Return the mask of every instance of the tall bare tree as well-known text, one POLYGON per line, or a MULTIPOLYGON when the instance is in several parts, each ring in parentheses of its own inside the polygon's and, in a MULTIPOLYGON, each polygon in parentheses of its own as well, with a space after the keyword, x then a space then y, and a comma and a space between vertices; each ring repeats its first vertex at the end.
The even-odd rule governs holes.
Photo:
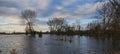
POLYGON ((102 22, 102 26, 104 31, 107 30, 116 31, 117 33, 120 29, 120 0, 109 0, 109 1, 104 3, 99 9, 98 7, 98 12, 100 17, 103 18, 102 22))
POLYGON ((101 6, 99 8, 99 5, 97 11, 98 13, 100 18, 102 18, 102 26, 103 30, 104 30, 108 29, 111 23, 113 16, 112 18, 113 12, 113 6, 108 2, 105 3, 101 6))
POLYGON ((22 16, 21 17, 25 19, 27 23, 25 24, 27 24, 26 29, 25 28, 26 33, 33 33, 34 29, 33 28, 33 23, 32 19, 35 18, 36 18, 37 14, 34 10, 26 10, 21 13, 22 16))
POLYGON ((114 17, 112 25, 113 25, 112 28, 113 26, 113 30, 117 30, 115 31, 120 30, 120 0, 109 0, 113 7, 114 7, 113 10, 114 8, 113 12, 114 11, 112 16, 114 17))

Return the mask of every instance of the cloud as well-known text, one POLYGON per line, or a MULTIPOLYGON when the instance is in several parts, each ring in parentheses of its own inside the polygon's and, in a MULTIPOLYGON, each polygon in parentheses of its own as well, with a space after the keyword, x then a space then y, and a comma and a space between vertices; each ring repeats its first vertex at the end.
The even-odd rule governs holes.
POLYGON ((92 13, 96 12, 97 5, 95 4, 91 4, 87 3, 87 4, 80 6, 78 6, 76 10, 75 9, 74 14, 84 15, 87 14, 94 14, 92 13))
POLYGON ((61 10, 65 8, 61 6, 56 6, 57 11, 58 10, 61 10))
POLYGON ((38 7, 39 5, 40 9, 44 10, 45 8, 46 10, 49 5, 51 1, 52 0, 36 0, 37 4, 38 7))
POLYGON ((94 17, 96 13, 97 6, 101 5, 104 3, 102 2, 99 2, 95 3, 91 3, 93 4, 89 3, 85 3, 84 5, 77 5, 75 9, 67 8, 66 8, 63 6, 58 6, 56 7, 57 11, 56 10, 52 13, 54 14, 52 14, 48 17, 61 17, 71 20, 75 20, 89 18, 94 18, 94 17))
POLYGON ((33 9, 33 10, 40 11, 42 12, 44 10, 47 9, 48 6, 48 7, 51 0, 0 0, 0 16, 2 14, 2 15, 8 15, 8 14, 10 15, 13 16, 14 14, 11 13, 15 13, 15 14, 18 14, 18 12, 20 13, 22 11, 26 9, 33 9), (42 10, 42 11, 41 10, 42 10))
MULTIPOLYGON (((24 20, 20 18, 16 18, 12 17, 10 18, 0 18, 0 20, 3 20, 1 21, 0 22, 0 32, 7 32, 5 31, 10 32, 14 32, 12 31, 20 32, 18 31, 24 32, 24 30, 26 26, 26 24, 24 20)), ((36 31, 47 31, 48 30, 48 26, 46 25, 46 21, 43 21, 35 19, 33 20, 35 25, 33 26, 36 31)))
POLYGON ((80 0, 63 0, 62 3, 64 6, 67 6, 79 1, 80 0))
POLYGON ((25 26, 16 25, 18 26, 14 25, 10 25, 6 26, 1 26, 0 28, 0 32, 12 32, 16 31, 17 32, 24 32, 24 30, 25 26))
MULTIPOLYGON (((0 22, 1 28, 0 26, 2 32, 3 31, 13 31, 15 29, 22 31, 21 30, 23 31, 24 29, 23 28, 25 27, 25 23, 23 19, 21 19, 20 14, 21 16, 21 11, 25 10, 26 9, 32 9, 38 12, 38 15, 42 15, 40 14, 46 9, 47 9, 48 4, 49 6, 50 0, 0 0, 0 20, 1 18, 0 22)), ((37 25, 39 23, 43 25, 41 25, 39 26, 44 26, 43 24, 42 21, 37 20, 37 25)), ((45 28, 47 27, 43 27, 45 28)), ((42 27, 41 28, 42 30, 42 27)))
POLYGON ((0 7, 0 16, 3 17, 15 16, 19 16, 20 12, 21 11, 17 11, 19 10, 15 8, 10 7, 12 8, 4 7, 0 7))
POLYGON ((40 28, 40 29, 46 31, 44 30, 48 30, 48 26, 47 26, 46 22, 49 18, 58 17, 62 17, 72 22, 73 21, 74 21, 87 18, 94 18, 97 6, 98 5, 100 5, 105 2, 99 2, 95 3, 95 0, 91 1, 92 0, 0 0, 0 19, 3 19, 1 20, 0 20, 0 24, 4 24, 8 25, 9 24, 16 25, 18 26, 14 27, 10 27, 10 28, 6 26, 3 28, 8 28, 8 30, 12 30, 17 29, 21 27, 22 28, 24 28, 25 23, 23 19, 21 19, 21 11, 25 10, 26 9, 31 9, 35 10, 38 14, 38 17, 37 18, 33 20, 35 24, 36 23, 40 28), (39 20, 39 18, 44 19, 48 19, 46 20, 39 20), (16 24, 20 24, 18 25, 16 24))

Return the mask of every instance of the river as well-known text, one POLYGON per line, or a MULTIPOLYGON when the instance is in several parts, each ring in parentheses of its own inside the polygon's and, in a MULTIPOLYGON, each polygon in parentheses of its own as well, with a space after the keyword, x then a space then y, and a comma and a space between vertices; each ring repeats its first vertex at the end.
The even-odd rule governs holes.
POLYGON ((0 35, 0 52, 1 50, 0 54, 10 54, 12 49, 15 49, 16 53, 19 54, 114 54, 118 53, 119 54, 120 52, 120 39, 118 38, 98 38, 87 36, 77 36, 79 35, 72 36, 58 35, 60 36, 56 35, 43 34, 42 37, 38 37, 36 34, 36 37, 29 37, 23 34, 19 35, 0 35))

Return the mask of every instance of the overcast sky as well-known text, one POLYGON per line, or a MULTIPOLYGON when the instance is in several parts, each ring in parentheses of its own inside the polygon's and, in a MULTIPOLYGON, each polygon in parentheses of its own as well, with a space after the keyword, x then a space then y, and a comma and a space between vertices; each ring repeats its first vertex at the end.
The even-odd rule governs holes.
POLYGON ((24 20, 20 17, 21 15, 21 11, 23 11, 27 9, 31 9, 36 11, 38 15, 34 20, 34 24, 35 23, 38 25, 36 30, 40 30, 44 31, 48 30, 48 27, 46 23, 47 20, 54 17, 62 17, 69 21, 69 23, 76 23, 75 21, 83 26, 84 26, 88 23, 94 20, 96 20, 99 18, 95 18, 96 14, 96 9, 98 5, 101 5, 106 2, 102 2, 95 0, 0 0, 0 31, 10 32, 11 31, 24 31, 25 24, 24 20))

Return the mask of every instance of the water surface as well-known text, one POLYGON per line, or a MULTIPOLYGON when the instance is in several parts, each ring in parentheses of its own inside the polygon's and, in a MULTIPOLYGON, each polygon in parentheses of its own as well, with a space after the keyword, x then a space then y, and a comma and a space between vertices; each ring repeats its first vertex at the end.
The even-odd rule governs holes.
POLYGON ((120 49, 120 39, 118 38, 98 38, 86 36, 67 36, 59 35, 61 36, 55 35, 43 34, 43 36, 41 37, 35 36, 37 37, 30 37, 24 35, 24 34, 22 35, 0 35, 0 50, 1 50, 0 54, 10 54, 10 52, 12 49, 16 49, 17 53, 18 54, 112 54, 119 53, 120 49))

